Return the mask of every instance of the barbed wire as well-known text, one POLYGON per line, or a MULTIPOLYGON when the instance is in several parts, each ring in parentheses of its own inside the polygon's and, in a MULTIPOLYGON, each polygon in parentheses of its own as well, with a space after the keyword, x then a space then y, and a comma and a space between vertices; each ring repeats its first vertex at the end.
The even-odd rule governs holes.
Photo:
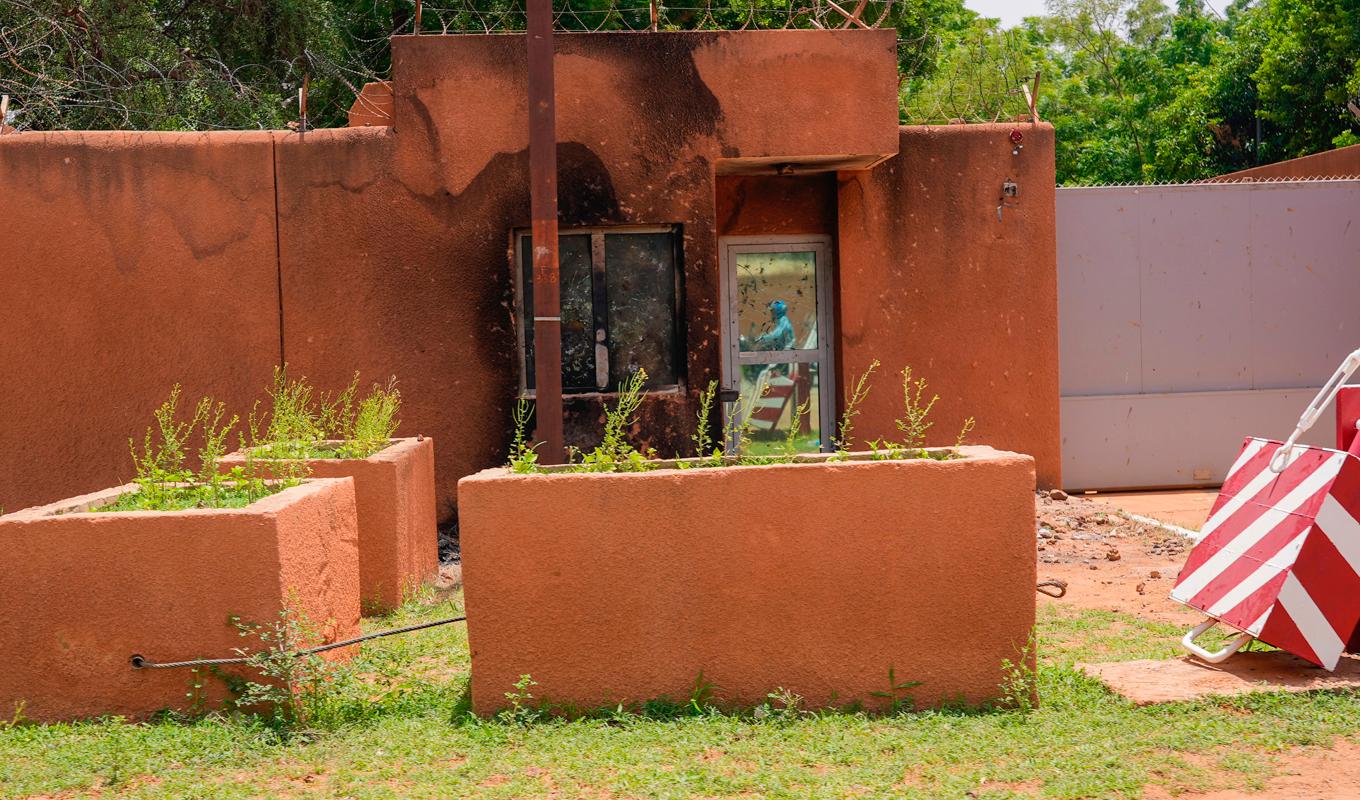
MULTIPOLYGON (((350 34, 342 40, 302 48, 298 56, 261 63, 236 63, 216 52, 195 52, 168 34, 175 20, 140 19, 152 37, 164 32, 164 40, 131 58, 119 59, 101 44, 101 31, 80 7, 48 0, 5 0, 0 22, 0 93, 12 96, 8 114, 0 123, 16 130, 102 129, 223 130, 283 128, 299 117, 298 88, 310 76, 309 115, 316 125, 340 125, 365 83, 390 79, 390 36, 418 31, 424 34, 509 34, 523 32, 527 21, 524 0, 429 0, 384 21, 361 7, 351 7, 336 24, 350 34)), ((907 0, 683 0, 684 6, 670 6, 635 0, 554 0, 554 28, 563 32, 897 28, 901 122, 930 123, 998 121, 1029 115, 1026 87, 1034 91, 1034 70, 1028 42, 1015 31, 980 30, 967 36, 931 30, 928 19, 904 17, 907 0)))
POLYGON ((1147 188, 1151 189, 1166 188, 1203 188, 1221 185, 1347 182, 1360 181, 1360 175, 1273 176, 1244 176, 1236 177, 1227 175, 1186 182, 1173 180, 1155 181, 1146 181, 1108 182, 1098 183, 1066 182, 1058 186, 1059 189, 1094 189, 1147 188))

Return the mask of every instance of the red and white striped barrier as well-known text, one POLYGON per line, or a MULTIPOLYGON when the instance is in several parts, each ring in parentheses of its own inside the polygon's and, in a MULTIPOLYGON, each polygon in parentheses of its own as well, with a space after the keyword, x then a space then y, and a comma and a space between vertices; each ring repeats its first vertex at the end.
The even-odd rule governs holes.
POLYGON ((1279 647, 1332 671, 1360 625, 1360 452, 1299 445, 1297 440, 1360 364, 1360 352, 1352 353, 1307 409, 1287 442, 1248 437, 1177 580, 1170 597, 1205 613, 1210 619, 1187 634, 1183 643, 1190 652, 1211 663, 1222 661, 1254 638, 1279 647), (1219 621, 1242 632, 1226 647, 1211 654, 1194 643, 1196 638, 1219 621))

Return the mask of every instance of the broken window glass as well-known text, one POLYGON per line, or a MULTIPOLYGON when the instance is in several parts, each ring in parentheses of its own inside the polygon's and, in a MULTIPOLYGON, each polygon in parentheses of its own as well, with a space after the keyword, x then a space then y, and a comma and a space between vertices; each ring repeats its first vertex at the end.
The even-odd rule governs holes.
MULTIPOLYGON (((593 390, 596 382, 595 343, 595 328, 593 316, 591 250, 590 235, 564 235, 559 237, 559 265, 562 360, 562 384, 564 389, 593 390)), ((531 238, 525 235, 521 240, 521 264, 525 319, 529 322, 524 327, 525 375, 527 387, 532 389, 534 385, 532 263, 531 238)))
MULTIPOLYGON (((675 231, 618 231, 567 232, 559 236, 559 259, 562 330, 562 383, 564 392, 611 391, 639 368, 647 370, 649 388, 679 383, 681 358, 678 336, 677 235, 675 231)), ((532 246, 529 232, 519 233, 517 253, 521 305, 519 310, 524 342, 522 364, 525 389, 534 389, 532 246)))

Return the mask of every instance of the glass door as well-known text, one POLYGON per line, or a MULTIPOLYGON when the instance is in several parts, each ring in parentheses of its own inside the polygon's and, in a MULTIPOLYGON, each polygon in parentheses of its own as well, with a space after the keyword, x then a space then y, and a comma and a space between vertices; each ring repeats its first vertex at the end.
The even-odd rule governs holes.
POLYGON ((825 236, 787 237, 731 237, 720 239, 724 349, 723 387, 729 400, 735 392, 737 400, 725 404, 726 413, 750 424, 752 453, 782 452, 790 436, 801 453, 834 450, 832 441, 835 404, 830 238, 825 236))

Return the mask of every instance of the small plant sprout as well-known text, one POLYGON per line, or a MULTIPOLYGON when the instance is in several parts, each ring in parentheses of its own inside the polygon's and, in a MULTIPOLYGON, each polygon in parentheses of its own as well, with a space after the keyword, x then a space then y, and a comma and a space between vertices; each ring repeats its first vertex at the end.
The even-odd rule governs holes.
POLYGON ((355 373, 349 384, 339 393, 318 396, 306 378, 289 379, 286 365, 275 370, 273 387, 269 393, 271 404, 269 419, 262 438, 259 433, 260 423, 253 411, 249 422, 250 440, 259 459, 294 459, 327 458, 363 459, 387 447, 400 424, 398 417, 402 397, 393 377, 385 384, 374 384, 369 394, 361 399, 356 399, 360 373, 355 373))
POLYGON ((836 441, 837 452, 842 457, 848 454, 852 444, 852 437, 854 426, 854 419, 860 414, 860 407, 869 393, 871 376, 880 365, 878 360, 874 359, 870 364, 867 369, 851 382, 849 391, 846 396, 846 404, 839 423, 839 434, 836 441))
POLYGON ((523 674, 516 682, 512 691, 506 692, 504 696, 510 705, 501 711, 498 716, 503 722, 519 725, 527 725, 535 722, 545 713, 534 703, 536 699, 531 688, 538 685, 529 674, 523 674))
POLYGON ((903 438, 899 446, 910 451, 918 451, 924 446, 927 431, 934 425, 927 419, 935 404, 939 399, 939 395, 932 395, 928 401, 922 402, 928 383, 922 378, 913 379, 913 371, 909 365, 901 370, 903 390, 903 415, 894 422, 903 438))
POLYGON ((975 418, 970 416, 963 423, 960 431, 956 439, 953 449, 953 454, 958 455, 959 451, 964 444, 967 436, 975 427, 975 418))
POLYGON ((783 444, 784 461, 791 462, 798 453, 797 439, 802 427, 803 420, 810 410, 810 399, 806 399, 793 409, 791 416, 790 425, 783 444))
POLYGON ((518 398, 512 413, 514 429, 509 461, 511 471, 517 474, 527 474, 537 472, 537 443, 529 444, 527 440, 529 424, 534 412, 534 406, 525 398, 518 398))
POLYGON ((237 415, 228 417, 225 404, 205 397, 198 402, 189 420, 179 418, 180 387, 176 384, 167 400, 153 412, 154 423, 145 433, 139 449, 134 440, 129 441, 138 491, 126 494, 95 511, 164 510, 241 507, 300 482, 302 475, 298 470, 284 470, 283 480, 268 480, 249 469, 238 467, 225 474, 218 469, 218 461, 226 452, 226 441, 239 423, 237 415), (196 465, 189 464, 187 453, 190 440, 197 440, 196 465))
POLYGON ((717 380, 711 380, 707 387, 699 396, 699 405, 696 422, 696 429, 691 438, 695 445, 695 455, 700 458, 707 458, 712 456, 715 449, 713 445, 710 423, 711 414, 715 401, 719 384, 717 380))
POLYGON ((616 403, 612 409, 607 409, 602 441, 595 449, 584 456, 583 465, 585 471, 604 472, 642 471, 647 469, 646 460, 655 457, 655 452, 650 450, 645 453, 638 451, 627 441, 625 430, 636 424, 638 412, 646 395, 644 388, 648 376, 644 369, 639 369, 621 384, 616 403))
POLYGON ((884 691, 871 691, 871 695, 888 701, 888 713, 894 715, 913 710, 914 700, 909 691, 915 687, 921 685, 920 681, 909 680, 901 681, 896 675, 894 667, 890 665, 888 669, 888 689, 884 691))
POLYGON ((303 654, 298 652, 323 640, 319 629, 298 606, 295 595, 280 612, 277 619, 267 624, 246 623, 237 618, 231 620, 241 637, 258 639, 259 648, 242 647, 233 649, 237 655, 246 658, 246 665, 255 669, 264 681, 246 680, 235 704, 243 708, 258 707, 272 710, 276 720, 285 725, 295 727, 306 726, 314 716, 336 676, 336 666, 316 654, 303 654))

